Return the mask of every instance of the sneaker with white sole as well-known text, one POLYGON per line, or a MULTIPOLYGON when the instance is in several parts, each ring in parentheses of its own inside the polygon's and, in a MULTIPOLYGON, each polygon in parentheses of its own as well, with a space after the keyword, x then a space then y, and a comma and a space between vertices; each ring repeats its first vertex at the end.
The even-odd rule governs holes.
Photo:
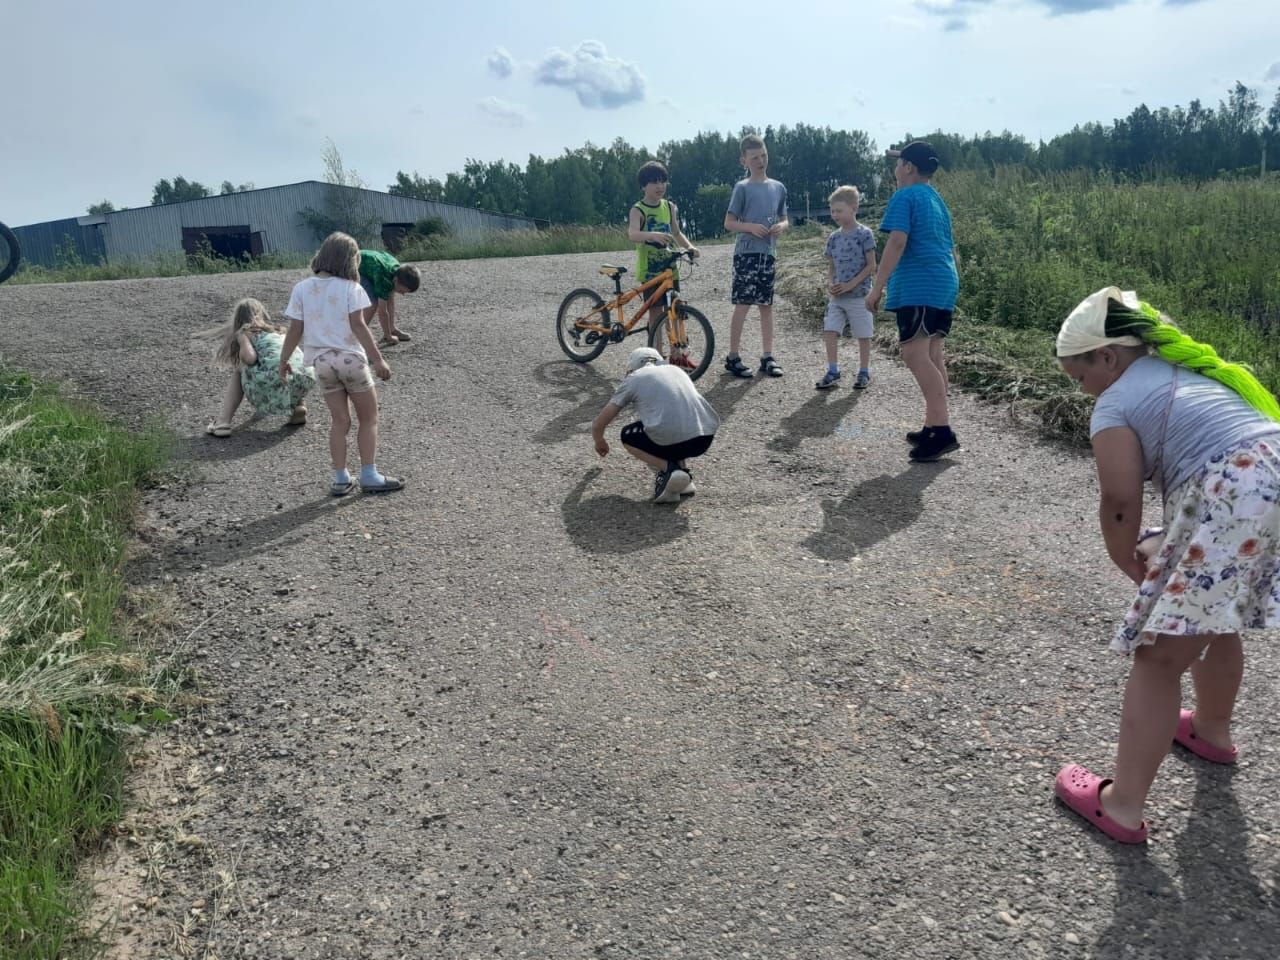
POLYGON ((837 386, 841 378, 841 374, 838 370, 833 372, 829 370, 824 375, 822 379, 816 382, 815 388, 819 390, 825 390, 837 386))
POLYGON ((865 371, 859 371, 855 379, 854 388, 859 390, 866 389, 869 385, 871 379, 869 372, 864 370, 865 371))
POLYGON ((682 491, 686 489, 691 481, 689 474, 681 469, 672 467, 658 473, 655 479, 653 502, 658 503, 667 503, 678 502, 682 491))

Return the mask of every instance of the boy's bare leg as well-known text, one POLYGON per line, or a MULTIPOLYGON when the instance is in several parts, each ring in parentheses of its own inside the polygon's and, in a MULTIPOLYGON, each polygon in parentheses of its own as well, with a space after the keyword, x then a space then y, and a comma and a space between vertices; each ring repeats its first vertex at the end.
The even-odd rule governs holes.
POLYGON ((387 301, 379 300, 377 304, 377 312, 384 339, 390 340, 394 337, 395 333, 392 323, 387 301))
POLYGON ((656 471, 662 471, 667 469, 668 463, 665 459, 661 458, 639 449, 623 443, 622 446, 627 453, 647 464, 656 471))
POLYGON ((761 323, 762 351, 764 355, 772 355, 774 326, 773 321, 773 309, 771 304, 760 304, 759 309, 761 323))
POLYGON ((944 394, 949 394, 949 379, 945 364, 944 351, 944 338, 940 336, 929 337, 929 358, 939 371, 942 379, 944 394))
POLYGON ((744 304, 735 304, 731 318, 729 356, 739 355, 743 328, 750 305, 744 304))
POLYGON ((219 417, 215 425, 230 425, 238 408, 244 397, 239 371, 231 371, 230 377, 224 392, 223 400, 219 412, 219 417))
POLYGON ((865 370, 869 369, 871 342, 871 338, 859 338, 859 355, 860 369, 865 370))
POLYGON ((334 470, 346 470, 347 448, 347 436, 351 423, 347 400, 349 395, 342 389, 324 393, 324 399, 331 415, 331 426, 329 434, 329 446, 334 470))
POLYGON ((357 444, 362 466, 375 464, 378 433, 378 406, 376 388, 349 395, 351 403, 355 408, 357 420, 357 444))
POLYGON ((1196 696, 1194 725, 1196 737, 1224 749, 1231 748, 1230 723, 1243 672, 1243 650, 1239 633, 1220 636, 1213 640, 1204 659, 1194 661, 1191 668, 1196 696))
POLYGON ((902 358, 915 378, 922 392, 925 402, 925 424, 930 427, 949 426, 949 418, 946 387, 946 382, 930 355, 930 338, 920 335, 901 345, 902 358))
POLYGON ((823 331, 824 342, 827 361, 829 365, 836 365, 838 361, 838 341, 839 333, 832 331, 823 331))

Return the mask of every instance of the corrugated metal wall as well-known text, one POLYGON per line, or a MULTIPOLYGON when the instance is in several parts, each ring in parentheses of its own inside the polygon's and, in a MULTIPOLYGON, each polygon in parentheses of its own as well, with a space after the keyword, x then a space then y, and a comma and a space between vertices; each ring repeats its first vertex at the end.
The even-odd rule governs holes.
POLYGON ((13 228, 20 245, 24 262, 51 267, 58 266, 60 251, 65 250, 69 242, 82 263, 98 263, 105 253, 102 231, 106 229, 104 224, 82 225, 78 217, 13 228))
POLYGON ((247 225, 250 232, 262 232, 263 252, 313 252, 318 241, 299 215, 306 208, 324 210, 329 190, 350 191, 382 223, 412 223, 425 217, 440 217, 453 228, 455 235, 464 236, 493 230, 534 229, 537 223, 529 218, 497 214, 447 203, 406 198, 376 191, 334 186, 314 181, 162 205, 118 211, 106 215, 106 223, 99 227, 80 227, 75 219, 16 228, 26 261, 51 266, 57 264, 53 244, 62 242, 62 233, 69 233, 78 245, 92 241, 97 247, 81 255, 86 262, 97 262, 103 252, 108 262, 129 258, 147 258, 162 254, 182 254, 183 229, 247 225), (27 232, 33 237, 30 254, 24 237, 27 232))

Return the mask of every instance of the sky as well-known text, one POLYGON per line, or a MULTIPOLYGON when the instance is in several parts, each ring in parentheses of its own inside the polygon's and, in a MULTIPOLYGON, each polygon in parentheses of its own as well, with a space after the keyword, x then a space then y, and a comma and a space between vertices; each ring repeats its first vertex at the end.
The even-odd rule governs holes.
POLYGON ((1035 142, 1084 123, 1126 116, 1135 106, 1216 105, 1236 80, 1253 87, 1268 107, 1280 82, 1280 23, 1271 0, 900 0, 896 3, 800 0, 785 4, 693 0, 688 3, 602 3, 596 0, 389 3, 274 0, 221 0, 213 4, 44 0, 7 5, 0 48, 13 96, 0 113, 0 220, 16 225, 80 215, 102 199, 121 207, 148 204, 156 181, 181 175, 216 189, 225 180, 264 187, 323 177, 326 140, 333 140, 346 164, 372 189, 386 189, 398 171, 442 179, 470 159, 517 162, 619 137, 648 149, 703 131, 802 123, 866 131, 881 149, 899 143, 905 133, 1012 131, 1035 142))

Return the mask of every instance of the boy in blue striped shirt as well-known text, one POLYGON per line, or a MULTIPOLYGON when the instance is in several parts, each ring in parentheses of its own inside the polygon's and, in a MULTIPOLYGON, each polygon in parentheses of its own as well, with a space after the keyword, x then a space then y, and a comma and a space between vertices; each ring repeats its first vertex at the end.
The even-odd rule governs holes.
POLYGON ((930 181, 940 162, 931 144, 915 140, 900 150, 888 150, 887 155, 895 160, 896 189, 879 224, 880 231, 889 234, 873 288, 866 298, 867 308, 876 312, 883 297, 886 309, 896 313, 902 357, 920 387, 925 401, 925 428, 906 434, 912 445, 910 460, 918 462, 934 461, 960 447, 950 424, 947 399, 948 382, 942 343, 950 330, 959 287, 949 209, 930 181))

